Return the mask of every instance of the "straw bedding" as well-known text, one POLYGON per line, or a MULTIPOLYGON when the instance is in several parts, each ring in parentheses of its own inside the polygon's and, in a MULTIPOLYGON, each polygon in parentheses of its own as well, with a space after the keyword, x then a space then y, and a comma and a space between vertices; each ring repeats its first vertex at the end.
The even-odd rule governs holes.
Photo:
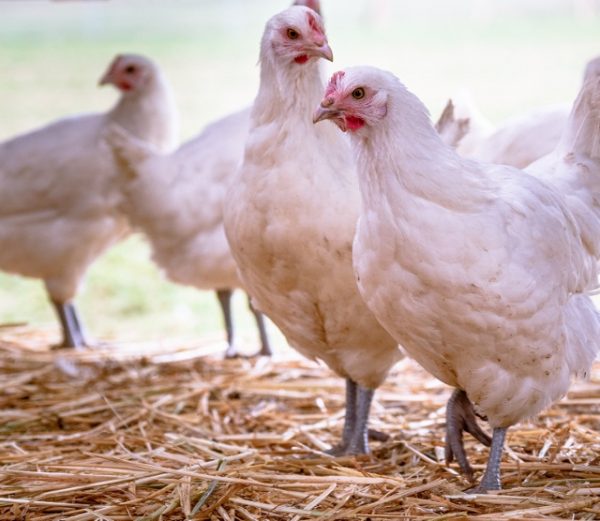
MULTIPOLYGON (((470 497, 462 492, 469 484, 443 462, 444 406, 450 391, 408 360, 398 365, 374 401, 371 427, 390 435, 386 441, 372 441, 372 457, 334 459, 322 453, 342 432, 344 396, 343 382, 326 368, 286 352, 273 360, 221 360, 222 340, 210 337, 193 346, 180 345, 107 347, 81 353, 51 352, 46 348, 48 333, 21 326, 0 327, 0 520, 182 520, 186 519, 243 520, 321 520, 600 519, 600 365, 596 366, 590 381, 576 384, 567 398, 534 420, 511 428, 503 464, 504 492, 470 497)), ((468 452, 476 469, 483 469, 488 453, 467 435, 468 452)))

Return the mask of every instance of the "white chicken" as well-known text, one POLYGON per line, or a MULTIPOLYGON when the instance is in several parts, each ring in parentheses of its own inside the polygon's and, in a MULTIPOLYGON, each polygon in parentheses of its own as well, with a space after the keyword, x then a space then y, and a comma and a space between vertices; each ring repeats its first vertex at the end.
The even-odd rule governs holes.
MULTIPOLYGON (((210 124, 200 134, 169 154, 164 155, 117 126, 108 129, 106 137, 121 164, 124 175, 121 180, 126 203, 122 208, 133 225, 143 231, 150 243, 153 259, 171 281, 185 285, 190 285, 202 290, 215 290, 223 314, 228 346, 225 357, 234 357, 238 354, 231 311, 231 300, 233 289, 242 287, 225 235, 223 225, 223 210, 226 189, 241 162, 250 119, 249 107, 210 124)), ((256 311, 249 298, 249 304, 257 323, 261 344, 259 355, 270 356, 272 352, 262 314, 256 311)), ((320 13, 320 2, 316 0, 296 0, 293 5, 304 5, 320 13)))
MULTIPOLYGON (((523 168, 554 150, 560 139, 569 117, 570 105, 566 104, 540 108, 510 119, 500 125, 496 130, 492 131, 480 114, 470 103, 464 100, 460 100, 454 104, 456 117, 447 117, 436 125, 437 130, 444 134, 459 134, 464 132, 465 120, 468 120, 469 131, 458 142, 457 150, 463 156, 491 163, 508 165, 523 168)), ((600 57, 596 57, 587 63, 584 74, 583 82, 600 77, 600 57)))
POLYGON ((315 114, 315 121, 331 119, 343 130, 350 129, 358 167, 362 209, 353 249, 354 263, 361 294, 378 319, 411 356, 436 377, 456 389, 447 407, 447 457, 456 456, 466 474, 472 473, 462 446, 462 430, 467 430, 485 443, 488 439, 475 422, 474 410, 485 417, 494 429, 487 469, 476 491, 500 489, 500 457, 507 428, 522 419, 533 416, 566 393, 573 375, 586 375, 600 347, 600 317, 587 292, 597 285, 597 259, 600 237, 598 195, 587 193, 581 174, 600 177, 600 81, 587 83, 573 110, 560 154, 570 151, 555 173, 565 178, 565 189, 579 188, 578 203, 587 208, 578 215, 571 202, 554 187, 512 167, 485 164, 461 158, 452 147, 445 145, 433 128, 424 105, 391 74, 371 67, 358 67, 335 73, 315 114))
POLYGON ((351 247, 359 208, 359 192, 349 143, 332 128, 311 126, 312 109, 320 98, 323 86, 317 58, 333 59, 319 15, 304 7, 292 7, 269 19, 266 25, 260 49, 261 78, 259 91, 252 110, 251 125, 242 165, 228 192, 224 215, 226 233, 243 282, 261 311, 270 317, 283 332, 291 346, 309 358, 321 360, 346 380, 346 413, 342 442, 330 451, 335 455, 368 453, 367 424, 373 392, 383 381, 391 367, 402 356, 396 343, 371 314, 360 297, 353 275, 351 247))
POLYGON ((122 93, 119 102, 107 113, 75 116, 57 121, 39 129, 0 143, 0 269, 20 275, 42 279, 60 320, 63 336, 61 347, 79 347, 88 345, 73 300, 90 264, 112 244, 124 237, 128 229, 125 217, 118 212, 119 192, 116 182, 118 171, 109 149, 101 140, 106 126, 116 122, 136 136, 161 149, 171 147, 175 140, 176 114, 170 90, 158 67, 146 57, 128 54, 117 56, 101 79, 99 84, 113 84, 122 93))
MULTIPOLYGON (((131 223, 142 231, 150 242, 153 259, 172 281, 202 289, 215 290, 223 313, 228 343, 226 357, 237 356, 230 302, 233 289, 242 287, 225 235, 223 223, 223 211, 226 190, 241 160, 249 125, 249 109, 233 114, 210 125, 199 135, 169 154, 160 154, 118 127, 110 128, 106 135, 125 174, 121 180, 126 203, 123 208, 131 223)), ((270 356, 271 351, 263 317, 250 305, 256 319, 261 340, 260 354, 270 356)))

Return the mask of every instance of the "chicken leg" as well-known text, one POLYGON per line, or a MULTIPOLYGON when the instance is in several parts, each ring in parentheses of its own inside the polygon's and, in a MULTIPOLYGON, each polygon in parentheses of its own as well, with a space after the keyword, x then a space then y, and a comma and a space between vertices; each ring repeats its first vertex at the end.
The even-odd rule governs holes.
POLYGON ((477 486, 466 491, 469 493, 478 494, 493 490, 501 490, 500 467, 503 446, 507 430, 506 426, 501 428, 494 428, 492 437, 490 453, 485 471, 481 481, 477 486))
POLYGON ((226 333, 227 342, 228 346, 225 352, 225 358, 234 358, 238 356, 237 348, 234 343, 234 334, 231 310, 231 304, 232 290, 228 289, 218 289, 216 292, 222 312, 226 333))
MULTIPOLYGON (((235 358, 239 356, 234 337, 234 329, 231 310, 231 300, 233 292, 231 289, 221 289, 216 291, 222 312, 225 326, 228 346, 225 354, 225 358, 235 358)), ((264 316, 253 307, 249 295, 248 300, 249 306, 255 318, 260 337, 261 344, 261 348, 257 355, 260 356, 272 356, 272 351, 269 342, 264 321, 264 316)))
POLYGON ((373 389, 367 389, 360 386, 350 379, 346 379, 346 413, 341 443, 329 450, 328 453, 334 456, 352 455, 365 454, 369 454, 368 437, 368 429, 367 427, 371 403, 374 393, 373 389))
POLYGON ((269 340, 266 330, 266 325, 264 319, 264 315, 260 312, 255 309, 252 303, 251 295, 248 295, 248 303, 249 307, 255 318, 260 337, 261 347, 260 351, 258 352, 258 356, 272 356, 272 351, 269 340))
POLYGON ((455 457, 464 475, 472 482, 474 481, 473 470, 469 463, 464 449, 463 438, 463 432, 468 432, 484 445, 489 447, 491 443, 490 437, 481 429, 476 420, 476 414, 472 404, 463 390, 456 389, 450 398, 447 405, 446 420, 446 443, 445 450, 446 464, 450 464, 455 457))
POLYGON ((63 333, 63 342, 53 347, 60 348, 80 348, 89 346, 84 333, 80 318, 76 309, 72 302, 62 302, 51 300, 60 321, 63 333))

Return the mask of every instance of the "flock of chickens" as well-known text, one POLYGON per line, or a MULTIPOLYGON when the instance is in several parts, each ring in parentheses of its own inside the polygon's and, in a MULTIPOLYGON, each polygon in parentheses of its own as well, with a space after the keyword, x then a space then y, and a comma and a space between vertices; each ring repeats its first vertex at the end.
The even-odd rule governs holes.
POLYGON ((64 347, 88 345, 73 300, 90 263, 133 228, 141 229, 151 243, 154 259, 174 282, 217 291, 224 314, 230 355, 236 354, 229 300, 234 287, 249 293, 262 340, 261 354, 271 354, 261 312, 269 316, 284 333, 290 345, 309 358, 320 359, 346 381, 346 416, 341 442, 330 450, 333 455, 368 453, 368 419, 373 393, 405 352, 436 377, 456 389, 447 406, 446 458, 457 462, 470 481, 474 477, 462 444, 465 430, 491 448, 487 469, 474 492, 500 489, 500 460, 507 427, 534 415, 567 393, 572 376, 586 376, 600 347, 600 317, 589 296, 596 287, 600 245, 600 58, 590 62, 573 108, 539 112, 494 131, 473 109, 449 105, 434 128, 424 105, 391 73, 367 66, 337 71, 325 87, 320 76, 320 59, 333 60, 317 1, 300 0, 267 22, 260 47, 260 88, 253 106, 209 125, 199 136, 173 150, 176 121, 171 93, 158 68, 149 59, 134 55, 117 56, 100 82, 116 85, 122 97, 109 113, 65 119, 0 144, 0 269, 43 280, 62 325, 64 347), (476 416, 486 420, 494 430, 491 438, 479 427, 476 416))

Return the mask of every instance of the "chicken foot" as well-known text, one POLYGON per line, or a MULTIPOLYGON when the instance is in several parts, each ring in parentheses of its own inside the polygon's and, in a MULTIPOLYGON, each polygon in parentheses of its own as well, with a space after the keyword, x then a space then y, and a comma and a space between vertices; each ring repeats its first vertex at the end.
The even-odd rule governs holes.
POLYGON ((470 482, 474 482, 473 470, 467 458, 464 447, 463 440, 463 432, 468 432, 484 445, 489 447, 491 443, 491 438, 481 429, 476 420, 476 414, 472 404, 463 390, 456 389, 448 401, 446 413, 446 439, 445 454, 446 464, 450 464, 455 458, 463 474, 464 474, 470 482))
POLYGON ((333 447, 327 452, 334 456, 369 454, 367 422, 369 417, 370 408, 374 393, 373 389, 367 389, 360 386, 351 379, 346 379, 346 413, 341 443, 333 447))

